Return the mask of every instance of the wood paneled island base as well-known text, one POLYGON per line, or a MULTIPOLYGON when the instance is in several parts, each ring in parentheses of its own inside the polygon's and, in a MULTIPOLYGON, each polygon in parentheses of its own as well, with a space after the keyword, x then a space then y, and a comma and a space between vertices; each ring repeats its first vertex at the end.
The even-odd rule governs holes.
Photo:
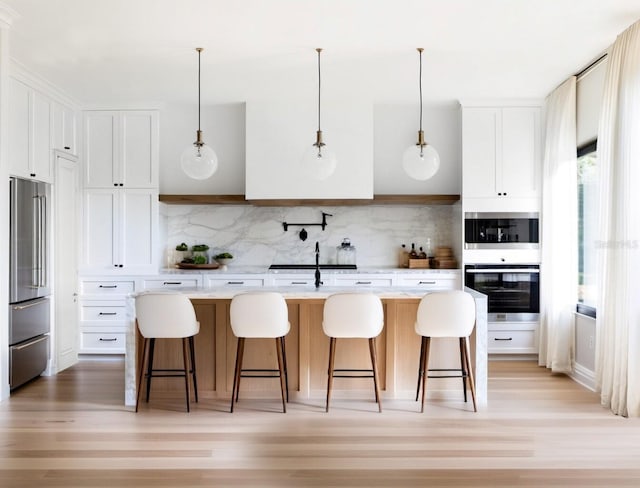
MULTIPOLYGON (((286 337, 286 350, 290 400, 295 401, 324 398, 326 394, 329 350, 329 338, 323 333, 322 322, 324 298, 287 298, 291 331, 286 337)), ((382 399, 389 398, 406 399, 415 398, 418 375, 420 339, 413 328, 420 297, 406 298, 382 298, 385 320, 383 331, 376 339, 382 399)), ((237 340, 230 327, 229 320, 230 298, 192 297, 192 301, 200 324, 200 332, 195 339, 198 388, 199 395, 204 398, 230 398, 233 382, 234 363, 237 340)), ((480 294, 476 299, 478 322, 471 338, 472 360, 476 382, 478 407, 487 405, 486 301, 480 294)), ((335 367, 370 369, 370 359, 367 341, 343 339, 339 342, 336 352, 335 367)), ((277 358, 270 339, 247 341, 244 356, 244 368, 277 368, 277 358)), ((132 322, 127 349, 125 405, 134 405, 136 371, 142 342, 132 322)), ((459 368, 460 358, 457 339, 433 339, 429 368, 459 368)), ((372 379, 334 379, 332 398, 343 398, 373 400, 372 379)), ((243 378, 239 398, 280 397, 278 379, 261 379, 243 378)), ((427 398, 462 398, 462 380, 458 378, 428 379, 427 398)), ((155 367, 171 368, 181 367, 182 356, 179 341, 174 342, 166 340, 156 346, 155 367)), ((184 394, 184 384, 176 379, 158 378, 153 380, 151 398, 184 394)))

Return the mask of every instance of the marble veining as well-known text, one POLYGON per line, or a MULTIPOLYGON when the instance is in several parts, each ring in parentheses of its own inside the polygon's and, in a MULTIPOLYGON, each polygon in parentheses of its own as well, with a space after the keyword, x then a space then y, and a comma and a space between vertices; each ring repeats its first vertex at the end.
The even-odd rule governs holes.
POLYGON ((424 246, 429 238, 433 246, 452 246, 453 207, 449 206, 387 206, 381 205, 321 207, 267 207, 247 205, 173 205, 161 204, 161 234, 165 237, 164 264, 170 264, 172 251, 178 243, 184 242, 189 245, 204 243, 209 244, 211 256, 224 251, 234 254, 234 266, 267 266, 273 263, 315 263, 314 246, 317 240, 320 244, 321 263, 336 263, 336 248, 346 236, 356 248, 358 267, 393 267, 399 264, 400 244, 424 246), (305 226, 308 236, 306 241, 300 240, 299 233, 302 227, 292 226, 285 232, 282 223, 320 223, 322 211, 332 214, 324 231, 319 226, 305 226))

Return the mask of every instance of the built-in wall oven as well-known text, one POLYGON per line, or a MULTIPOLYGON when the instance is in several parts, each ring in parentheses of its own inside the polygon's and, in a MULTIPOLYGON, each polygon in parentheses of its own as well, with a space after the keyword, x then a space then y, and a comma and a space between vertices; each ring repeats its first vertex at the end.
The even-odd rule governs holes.
POLYGON ((522 264, 471 264, 465 266, 465 285, 488 296, 488 322, 533 322, 538 321, 540 308, 540 272, 539 265, 535 264, 528 265, 522 264))

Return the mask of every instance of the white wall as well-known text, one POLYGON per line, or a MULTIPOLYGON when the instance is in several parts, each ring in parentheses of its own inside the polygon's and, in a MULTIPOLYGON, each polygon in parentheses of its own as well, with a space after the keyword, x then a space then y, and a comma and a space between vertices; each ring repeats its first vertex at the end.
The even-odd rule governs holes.
MULTIPOLYGON (((363 120, 363 124, 373 125, 374 194, 459 194, 461 190, 461 136, 459 108, 457 104, 447 105, 424 105, 423 125, 426 140, 438 150, 441 160, 440 171, 431 179, 423 182, 410 179, 404 172, 401 161, 403 150, 416 142, 419 123, 418 104, 371 102, 373 106, 373 124, 363 120)), ((179 161, 181 152, 194 140, 197 127, 197 105, 168 105, 161 110, 160 171, 160 194, 245 194, 245 103, 203 106, 201 112, 201 125, 206 143, 213 147, 219 157, 219 170, 210 180, 199 181, 188 179, 181 170, 179 161)), ((313 141, 315 134, 311 130, 308 140, 313 141)))
POLYGON ((575 315, 575 329, 574 333, 575 347, 575 353, 574 370, 571 375, 576 381, 593 390, 595 389, 595 351, 596 329, 596 319, 577 313, 575 315))

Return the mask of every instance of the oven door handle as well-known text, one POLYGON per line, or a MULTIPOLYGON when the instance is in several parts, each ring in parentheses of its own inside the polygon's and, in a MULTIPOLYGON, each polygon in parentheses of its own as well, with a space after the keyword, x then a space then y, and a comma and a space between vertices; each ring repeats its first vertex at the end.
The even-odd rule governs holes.
POLYGON ((467 269, 466 272, 469 273, 540 273, 539 268, 513 268, 515 269, 508 268, 506 269, 491 268, 487 269, 467 269))

